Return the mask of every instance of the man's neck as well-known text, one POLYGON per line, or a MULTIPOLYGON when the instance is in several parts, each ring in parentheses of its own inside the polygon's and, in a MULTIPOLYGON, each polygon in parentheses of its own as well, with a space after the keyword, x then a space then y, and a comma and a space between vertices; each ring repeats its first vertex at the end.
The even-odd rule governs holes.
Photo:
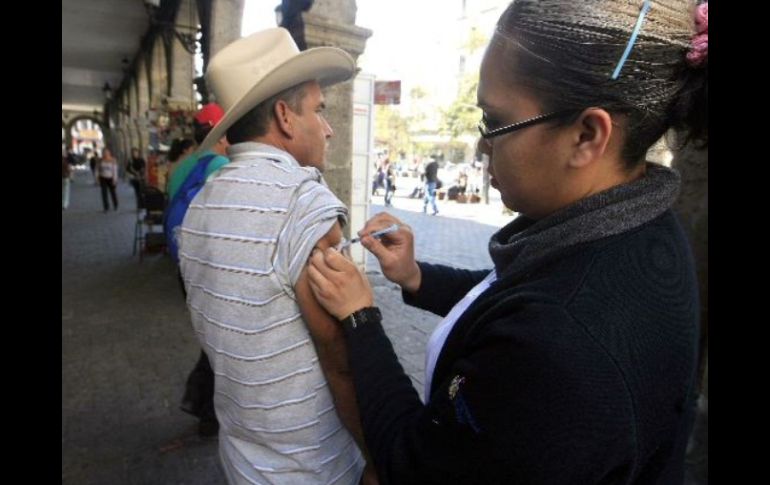
POLYGON ((227 148, 226 144, 220 142, 216 144, 210 149, 212 152, 221 156, 227 157, 227 148))
POLYGON ((252 142, 266 144, 287 152, 289 152, 288 148, 284 140, 273 133, 269 132, 262 136, 256 137, 251 140, 252 142))

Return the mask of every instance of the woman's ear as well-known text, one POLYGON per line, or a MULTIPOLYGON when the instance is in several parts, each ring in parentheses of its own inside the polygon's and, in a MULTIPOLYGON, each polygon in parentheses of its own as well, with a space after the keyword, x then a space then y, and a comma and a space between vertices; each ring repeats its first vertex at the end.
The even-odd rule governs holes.
POLYGON ((574 128, 574 149, 569 161, 570 167, 577 168, 581 168, 590 165, 593 161, 598 160, 603 157, 609 143, 613 128, 612 119, 611 115, 603 109, 599 108, 588 108, 581 113, 578 118, 573 124, 574 128))

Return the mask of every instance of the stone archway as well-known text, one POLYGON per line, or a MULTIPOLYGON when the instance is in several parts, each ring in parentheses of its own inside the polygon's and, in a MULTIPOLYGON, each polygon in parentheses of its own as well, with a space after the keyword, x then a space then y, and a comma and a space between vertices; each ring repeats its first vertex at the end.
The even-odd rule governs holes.
POLYGON ((102 121, 92 115, 77 115, 67 122, 62 121, 65 132, 65 143, 67 148, 71 148, 73 143, 72 132, 73 127, 75 127, 79 121, 88 120, 95 124, 99 129, 101 131, 102 137, 101 141, 103 146, 106 146, 108 141, 108 136, 109 130, 107 130, 102 121))

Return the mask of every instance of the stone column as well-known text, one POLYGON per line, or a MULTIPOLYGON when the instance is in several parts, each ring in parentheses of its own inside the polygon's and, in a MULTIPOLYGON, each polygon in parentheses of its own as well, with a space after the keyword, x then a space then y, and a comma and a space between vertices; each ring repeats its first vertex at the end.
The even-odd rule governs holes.
MULTIPOLYGON (((701 364, 698 375, 700 379, 699 386, 700 390, 695 424, 691 438, 686 461, 689 474, 696 479, 696 483, 706 483, 708 475, 708 293, 708 149, 697 149, 691 144, 673 149, 673 159, 671 165, 680 172, 682 179, 680 195, 674 208, 680 217, 693 249, 699 285, 701 321, 701 364)), ((678 139, 671 146, 677 147, 678 139)))
MULTIPOLYGON (((702 332, 702 346, 707 349, 708 323, 708 150, 695 148, 691 143, 687 145, 673 150, 672 167, 679 171, 682 179, 680 195, 674 207, 682 222, 691 244, 694 254, 701 300, 700 304, 702 332)), ((705 362, 700 366, 702 374, 705 362)))
POLYGON ((210 38, 210 54, 212 59, 222 48, 241 37, 241 28, 244 4, 244 0, 214 0, 212 6, 212 12, 210 38))
POLYGON ((145 56, 141 58, 137 68, 137 86, 138 112, 134 120, 141 148, 145 153, 150 147, 149 122, 150 99, 148 70, 147 65, 148 60, 145 56))
POLYGON ((149 69, 150 73, 149 76, 151 89, 149 107, 153 110, 162 110, 162 101, 168 97, 168 66, 166 56, 166 50, 161 36, 157 36, 154 42, 149 69))
MULTIPOLYGON (((356 232, 362 219, 361 210, 352 198, 353 101, 353 90, 354 82, 351 80, 325 89, 324 93, 327 107, 325 115, 334 131, 334 136, 331 140, 327 160, 327 168, 324 177, 331 189, 351 210, 351 220, 356 220, 356 232)), ((308 48, 324 46, 333 46, 343 49, 355 59, 364 51, 366 41, 373 31, 355 25, 356 4, 354 0, 317 0, 309 11, 302 14, 305 27, 305 38, 308 48)), ((345 230, 346 236, 350 237, 351 223, 345 230)), ((363 206, 364 216, 367 211, 363 206)))
POLYGON ((135 77, 131 82, 128 89, 128 108, 129 112, 126 121, 127 127, 131 141, 132 148, 137 148, 140 152, 141 156, 145 156, 141 138, 138 131, 136 121, 140 115, 139 109, 138 92, 138 81, 135 77))
MULTIPOLYGON (((194 67, 194 54, 188 52, 180 39, 175 36, 172 42, 171 56, 172 60, 171 85, 171 93, 168 101, 170 110, 194 111, 196 107, 196 99, 193 91, 194 67)), ((198 16, 193 2, 181 2, 176 18, 174 27, 176 31, 184 35, 195 36, 197 32, 198 16)))

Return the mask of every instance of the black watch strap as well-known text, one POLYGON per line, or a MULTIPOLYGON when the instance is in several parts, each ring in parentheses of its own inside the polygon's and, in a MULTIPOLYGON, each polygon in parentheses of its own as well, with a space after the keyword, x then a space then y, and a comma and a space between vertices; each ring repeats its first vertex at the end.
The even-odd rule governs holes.
POLYGON ((376 321, 379 322, 383 319, 380 310, 376 307, 365 307, 351 314, 347 317, 341 320, 343 326, 353 329, 357 329, 359 327, 376 321))

